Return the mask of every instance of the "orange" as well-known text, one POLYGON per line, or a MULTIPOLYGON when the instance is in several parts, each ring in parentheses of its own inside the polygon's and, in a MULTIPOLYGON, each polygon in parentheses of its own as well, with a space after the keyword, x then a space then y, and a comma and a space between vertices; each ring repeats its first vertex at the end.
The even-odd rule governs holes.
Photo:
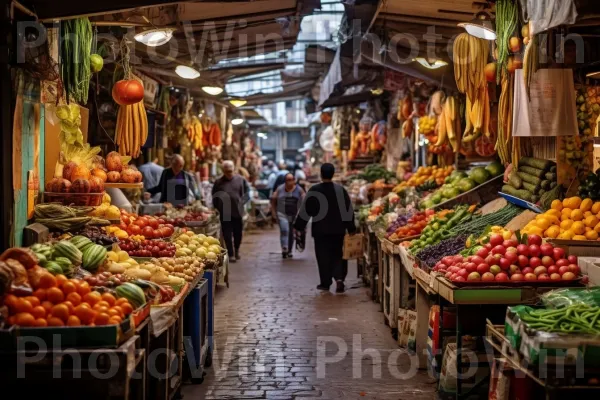
POLYGON ((48 326, 48 322, 43 318, 39 318, 35 320, 33 326, 38 327, 44 327, 48 326))
POLYGON ((101 306, 95 305, 92 309, 99 313, 108 313, 109 309, 109 308, 105 306, 101 306))
POLYGON ((37 297, 40 301, 42 301, 46 300, 46 289, 45 289, 39 288, 41 289, 37 289, 33 294, 33 296, 37 297))
POLYGON ((579 208, 584 212, 592 210, 593 202, 591 199, 587 198, 581 201, 579 208))
POLYGON ((50 313, 51 309, 52 309, 53 305, 50 301, 43 301, 41 304, 41 306, 45 309, 46 313, 50 313))
POLYGON ((560 223, 560 228, 563 229, 567 230, 570 229, 573 224, 573 221, 569 219, 566 219, 560 223))
POLYGON ((98 313, 94 319, 94 323, 98 326, 99 325, 107 325, 110 318, 108 314, 104 313, 98 313))
POLYGON ((15 295, 11 294, 7 294, 4 298, 4 304, 6 305, 13 310, 15 310, 15 309, 18 299, 15 295))
POLYGON ((126 316, 132 313, 133 311, 133 307, 127 302, 128 303, 123 303, 119 306, 121 307, 124 314, 126 316))
POLYGON ((574 209, 571 213, 570 215, 570 219, 574 221, 580 221, 584 219, 584 216, 582 211, 578 209, 574 209))
POLYGON ((599 236, 598 232, 595 231, 595 230, 591 230, 585 233, 585 235, 586 239, 591 240, 598 240, 599 236))
POLYGON ((81 296, 79 293, 75 292, 71 293, 69 293, 66 297, 66 301, 67 301, 71 302, 74 306, 78 306, 81 302, 81 296))
POLYGON ((70 293, 78 292, 77 291, 77 287, 74 282, 67 281, 65 282, 64 282, 62 286, 62 290, 65 295, 67 295, 70 293))
POLYGON ((60 287, 69 279, 63 274, 59 274, 55 276, 57 283, 58 286, 60 287))
POLYGON ((58 304, 62 302, 64 299, 64 294, 60 289, 56 287, 53 287, 48 289, 47 294, 47 299, 54 304, 58 304))
POLYGON ((124 313, 122 307, 120 306, 115 306, 110 309, 116 311, 117 311, 119 316, 124 317, 124 313))
POLYGON ((74 313, 80 320, 83 324, 89 324, 93 321, 96 316, 96 312, 90 308, 85 306, 83 304, 78 306, 74 309, 74 313))
POLYGON ((600 202, 595 202, 592 207, 591 210, 593 214, 597 214, 600 213, 600 202))
POLYGON ((57 286, 57 280, 53 275, 49 273, 46 273, 41 275, 39 282, 38 287, 44 289, 53 288, 57 286))
POLYGON ((590 211, 585 211, 584 214, 584 218, 586 218, 590 216, 591 216, 595 215, 590 211))
POLYGON ((120 317, 122 311, 116 310, 118 309, 110 308, 107 313, 108 313, 110 317, 116 316, 120 317))
POLYGON ((88 293, 83 296, 83 300, 93 306, 94 305, 101 300, 101 295, 98 291, 94 291, 88 293))
POLYGON ((16 323, 16 317, 17 316, 13 315, 9 317, 8 317, 7 321, 9 325, 15 325, 16 323))
POLYGON ((64 322, 60 319, 55 317, 49 317, 47 320, 48 327, 49 326, 64 326, 64 322))
POLYGON ((114 306, 116 302, 116 298, 110 293, 103 293, 101 297, 103 301, 107 302, 110 307, 114 306))
POLYGON ((84 281, 80 283, 77 292, 83 297, 91 291, 89 284, 86 282, 84 281))
POLYGON ((584 232, 585 234, 585 225, 584 223, 580 221, 575 221, 577 222, 574 222, 571 229, 575 234, 576 235, 582 235, 584 232))
POLYGON ((38 306, 41 304, 40 299, 34 296, 28 296, 24 298, 29 301, 32 305, 34 307, 38 306))
POLYGON ((62 304, 67 306, 69 310, 69 314, 72 314, 74 310, 74 305, 69 301, 64 301, 64 302, 60 304, 62 304))
POLYGON ((113 317, 109 318, 108 323, 108 325, 117 325, 121 323, 123 321, 119 318, 121 317, 113 317))
POLYGON ((551 205, 551 209, 560 211, 561 209, 562 211, 563 206, 562 202, 560 200, 556 199, 557 200, 552 201, 551 205))
POLYGON ((102 300, 98 302, 93 306, 101 307, 105 307, 110 308, 110 304, 107 302, 103 300, 102 300))
POLYGON ((596 226, 600 221, 596 216, 592 215, 585 218, 584 222, 587 227, 591 227, 592 228, 596 226))
POLYGON ((58 304, 53 307, 51 311, 53 317, 54 317, 58 318, 64 322, 68 321, 69 314, 69 310, 67 305, 63 304, 58 304))
POLYGON ((118 305, 120 305, 124 303, 128 303, 128 299, 124 297, 117 299, 115 304, 118 305))
POLYGON ((19 326, 25 326, 25 327, 29 326, 33 326, 35 321, 35 317, 30 313, 26 312, 21 312, 23 313, 19 313, 16 315, 15 324, 19 326))
POLYGON ((24 298, 19 298, 16 303, 15 307, 15 311, 18 313, 30 313, 33 309, 33 305, 29 301, 24 298))
POLYGON ((583 235, 575 235, 573 238, 573 240, 583 241, 587 240, 585 236, 583 235))
POLYGON ((81 321, 80 320, 77 316, 73 315, 71 315, 70 317, 69 315, 67 322, 67 326, 79 326, 81 325, 81 321))
POLYGON ((41 318, 45 318, 47 313, 44 307, 42 306, 37 306, 35 307, 34 307, 31 313, 36 319, 41 318))

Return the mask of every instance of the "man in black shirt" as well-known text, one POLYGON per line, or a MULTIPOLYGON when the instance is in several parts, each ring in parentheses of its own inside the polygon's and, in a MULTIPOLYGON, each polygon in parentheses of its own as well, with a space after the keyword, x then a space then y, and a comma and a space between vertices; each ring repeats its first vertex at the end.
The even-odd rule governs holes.
POLYGON ((176 206, 184 206, 190 204, 195 199, 199 199, 200 197, 196 188, 194 177, 189 173, 183 170, 184 164, 184 160, 182 156, 178 154, 173 154, 171 161, 171 167, 163 170, 157 187, 149 188, 144 195, 146 201, 150 200, 150 196, 160 193, 160 203, 170 203, 176 206))
POLYGON ((334 277, 337 284, 336 292, 340 293, 344 291, 344 282, 347 272, 347 264, 343 259, 343 243, 346 232, 355 233, 356 229, 354 221, 354 214, 350 198, 346 190, 342 186, 331 182, 336 170, 332 164, 326 163, 321 166, 321 176, 322 182, 310 188, 306 195, 294 225, 296 230, 303 231, 306 227, 310 219, 312 219, 312 233, 315 243, 315 250, 321 282, 316 289, 328 291, 334 277))

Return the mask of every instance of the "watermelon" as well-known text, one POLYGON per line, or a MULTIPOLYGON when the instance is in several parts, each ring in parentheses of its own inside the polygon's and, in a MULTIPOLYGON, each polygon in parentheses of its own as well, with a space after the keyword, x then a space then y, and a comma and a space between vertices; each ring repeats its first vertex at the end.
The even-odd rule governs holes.
POLYGON ((57 263, 64 269, 68 267, 71 267, 72 265, 71 261, 68 258, 64 257, 55 257, 52 261, 56 262, 57 263))
POLYGON ((43 265, 47 260, 47 258, 45 254, 41 253, 35 253, 35 254, 38 259, 38 263, 39 265, 43 265))
POLYGON ((83 259, 82 267, 89 271, 94 271, 106 260, 106 256, 107 250, 102 246, 94 244, 90 244, 92 245, 87 245, 83 253, 83 259))
POLYGON ((117 287, 115 291, 117 296, 120 298, 126 298, 132 306, 136 309, 146 304, 146 300, 144 291, 138 286, 132 283, 126 282, 117 287))
POLYGON ((65 257, 71 261, 75 265, 80 265, 82 262, 82 253, 72 242, 64 240, 57 242, 54 246, 54 257, 65 257))
POLYGON ((60 265, 57 263, 53 261, 48 261, 44 264, 44 268, 54 275, 62 274, 64 272, 63 271, 60 265))
POLYGON ((74 244, 78 249, 83 251, 83 247, 88 244, 93 242, 88 238, 82 235, 78 235, 73 237, 69 241, 74 244))

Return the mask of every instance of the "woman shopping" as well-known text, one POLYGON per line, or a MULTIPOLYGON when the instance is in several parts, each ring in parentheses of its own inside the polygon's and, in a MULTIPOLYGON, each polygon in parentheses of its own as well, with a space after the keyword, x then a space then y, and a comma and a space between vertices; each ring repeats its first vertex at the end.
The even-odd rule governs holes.
POLYGON ((293 222, 305 193, 303 189, 297 184, 293 174, 289 173, 285 175, 285 183, 279 186, 274 192, 271 199, 272 215, 279 225, 280 231, 280 239, 283 258, 291 258, 293 249, 294 237, 293 222))

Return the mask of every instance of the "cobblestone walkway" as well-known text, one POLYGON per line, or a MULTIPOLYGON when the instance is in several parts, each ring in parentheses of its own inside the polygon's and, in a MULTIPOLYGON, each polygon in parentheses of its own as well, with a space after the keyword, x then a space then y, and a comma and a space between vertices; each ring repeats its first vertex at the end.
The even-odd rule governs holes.
POLYGON ((433 399, 434 389, 425 372, 417 370, 417 360, 397 346, 379 311, 379 306, 371 301, 357 279, 355 266, 351 263, 347 283, 347 292, 341 295, 317 292, 318 274, 311 240, 306 251, 289 260, 282 261, 278 246, 278 232, 274 230, 245 234, 241 261, 231 266, 229 289, 223 288, 218 291, 215 308, 216 348, 212 366, 202 385, 184 385, 183 394, 185 398, 210 399, 433 399))

